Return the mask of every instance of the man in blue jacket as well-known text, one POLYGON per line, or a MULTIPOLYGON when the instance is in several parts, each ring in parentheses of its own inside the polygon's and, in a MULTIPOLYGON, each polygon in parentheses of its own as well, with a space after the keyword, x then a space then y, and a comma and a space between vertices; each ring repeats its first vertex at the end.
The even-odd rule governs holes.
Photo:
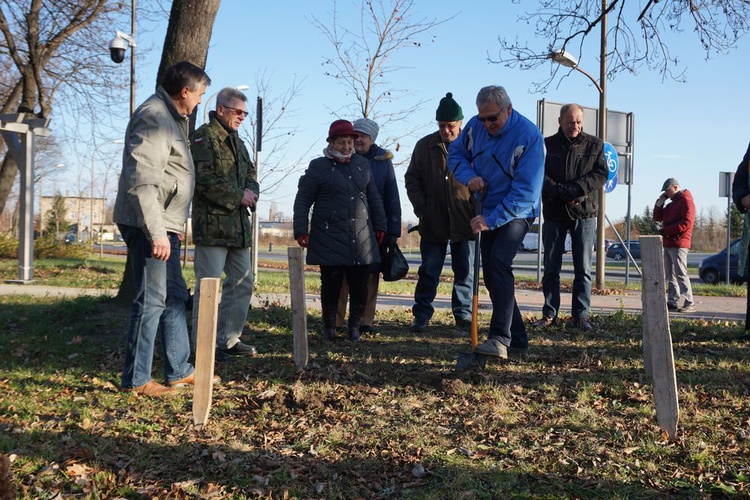
POLYGON ((482 232, 481 245, 484 279, 492 300, 493 308, 488 339, 476 348, 477 353, 506 359, 509 354, 525 354, 528 350, 528 341, 523 320, 515 299, 514 278, 511 264, 525 235, 538 215, 544 172, 544 142, 540 131, 532 122, 513 109, 511 101, 504 88, 499 86, 487 86, 480 90, 476 99, 478 114, 469 120, 458 139, 450 144, 448 166, 458 180, 474 192, 483 192, 482 215, 478 215, 470 221, 474 234, 482 232))

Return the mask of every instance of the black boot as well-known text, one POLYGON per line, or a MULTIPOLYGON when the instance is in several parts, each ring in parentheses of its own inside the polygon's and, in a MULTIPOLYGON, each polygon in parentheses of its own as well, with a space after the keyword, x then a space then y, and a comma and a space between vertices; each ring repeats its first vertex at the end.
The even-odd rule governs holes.
POLYGON ((348 335, 349 333, 349 340, 353 342, 359 342, 360 340, 360 335, 359 326, 349 326, 348 335))
POLYGON ((336 328, 334 327, 324 327, 323 336, 325 341, 331 342, 335 341, 336 333, 336 328))

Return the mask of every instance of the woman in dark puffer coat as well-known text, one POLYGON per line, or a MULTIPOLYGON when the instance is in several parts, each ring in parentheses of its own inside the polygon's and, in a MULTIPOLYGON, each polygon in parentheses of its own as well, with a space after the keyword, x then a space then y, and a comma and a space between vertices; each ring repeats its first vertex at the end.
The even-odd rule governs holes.
POLYGON ((350 312, 348 320, 349 340, 360 341, 359 325, 367 299, 368 266, 379 262, 378 246, 384 239, 386 228, 386 219, 381 198, 374 183, 369 163, 365 158, 354 153, 354 139, 357 135, 350 121, 338 120, 331 124, 324 156, 313 160, 299 181, 298 190, 294 204, 294 236, 300 246, 308 249, 306 260, 307 264, 321 266, 321 301, 325 340, 334 341, 337 306, 342 280, 346 277, 350 290, 350 312), (312 207, 312 218, 308 217, 312 207))

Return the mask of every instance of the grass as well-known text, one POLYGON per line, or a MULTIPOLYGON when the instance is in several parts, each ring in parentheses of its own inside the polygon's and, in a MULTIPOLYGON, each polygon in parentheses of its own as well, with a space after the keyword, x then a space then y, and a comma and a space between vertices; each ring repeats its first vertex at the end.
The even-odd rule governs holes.
MULTIPOLYGON (((681 412, 678 440, 666 442, 656 422, 651 381, 642 371, 642 320, 621 311, 591 318, 596 333, 584 335, 565 330, 528 328, 533 351, 527 358, 489 364, 485 371, 454 372, 455 356, 469 350, 469 340, 453 327, 450 312, 440 311, 424 336, 409 333, 410 314, 399 311, 378 311, 377 332, 358 344, 321 342, 319 311, 307 311, 311 358, 306 371, 296 371, 291 354, 291 311, 274 302, 249 311, 246 337, 261 355, 216 366, 224 382, 215 387, 210 422, 203 430, 193 428, 191 391, 162 402, 118 391, 128 313, 104 298, 59 299, 0 296, 0 423, 0 452, 9 456, 19 498, 403 498, 407 499, 586 498, 721 498, 750 496, 750 345, 745 331, 736 323, 677 320, 671 321, 681 412)), ((62 283, 109 280, 108 264, 92 261, 74 264, 50 263, 48 272, 62 283)), ((162 361, 155 360, 154 377, 161 381, 162 361)), ((482 313, 479 325, 485 329, 490 318, 482 313)))

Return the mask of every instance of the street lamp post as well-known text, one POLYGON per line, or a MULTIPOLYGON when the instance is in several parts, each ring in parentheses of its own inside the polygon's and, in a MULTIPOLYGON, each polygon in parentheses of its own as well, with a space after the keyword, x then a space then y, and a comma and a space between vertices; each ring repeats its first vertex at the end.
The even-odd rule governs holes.
POLYGON ((136 72, 135 68, 136 58, 136 45, 135 41, 136 35, 136 0, 131 0, 131 33, 127 34, 120 31, 116 31, 116 36, 110 43, 110 51, 114 48, 118 48, 122 49, 118 57, 112 54, 113 61, 119 64, 124 60, 124 51, 127 47, 131 47, 130 82, 130 116, 135 112, 135 94, 136 72))
MULTIPOLYGON (((607 16, 603 14, 607 11, 607 0, 602 0, 601 36, 600 47, 600 73, 598 82, 587 72, 579 67, 576 58, 564 50, 550 54, 550 58, 561 65, 571 68, 585 75, 595 86, 599 92, 599 137, 604 143, 607 139, 606 131, 607 119, 606 96, 606 46, 607 16)), ((596 288, 604 290, 605 282, 605 228, 606 216, 605 189, 603 185, 599 191, 599 204, 597 216, 596 261, 596 288)))

